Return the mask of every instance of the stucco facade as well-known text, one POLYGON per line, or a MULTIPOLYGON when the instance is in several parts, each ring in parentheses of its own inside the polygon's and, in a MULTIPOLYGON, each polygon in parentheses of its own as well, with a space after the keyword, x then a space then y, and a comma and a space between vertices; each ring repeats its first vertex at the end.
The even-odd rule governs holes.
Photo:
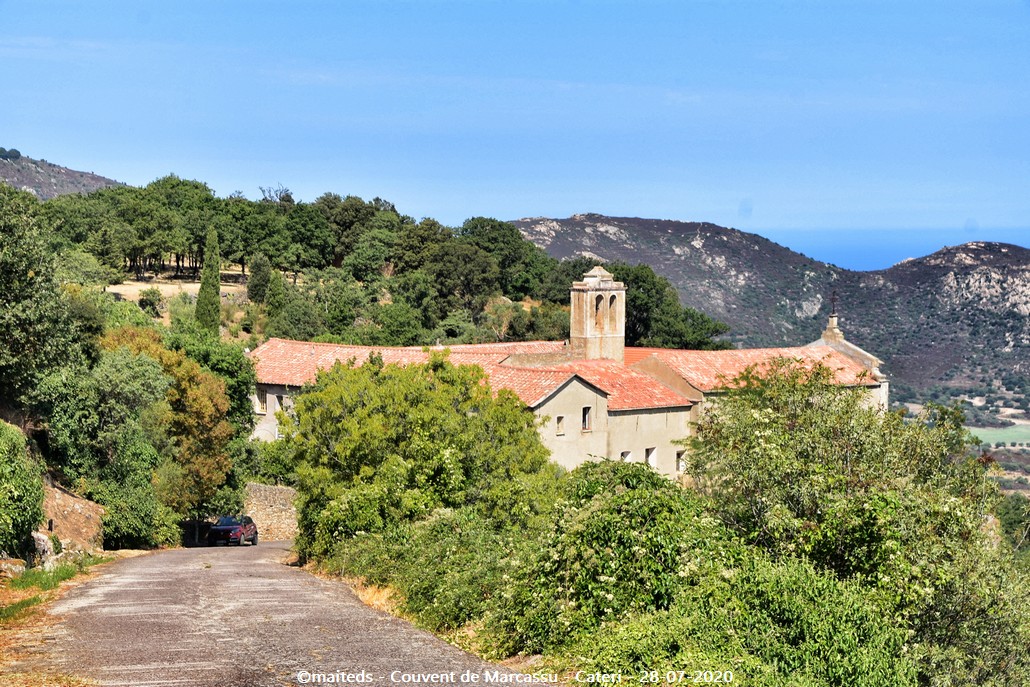
POLYGON ((538 428, 542 443, 551 451, 551 460, 570 470, 595 456, 608 456, 609 436, 609 413, 607 399, 604 393, 580 379, 574 378, 533 410, 539 421, 538 428))

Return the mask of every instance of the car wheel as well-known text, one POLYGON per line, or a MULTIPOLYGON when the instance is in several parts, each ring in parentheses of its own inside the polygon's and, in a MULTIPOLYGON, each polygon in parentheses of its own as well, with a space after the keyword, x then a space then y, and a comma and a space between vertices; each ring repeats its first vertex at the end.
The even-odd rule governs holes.
POLYGON ((256 531, 252 539, 252 545, 255 546, 258 544, 258 534, 256 531))

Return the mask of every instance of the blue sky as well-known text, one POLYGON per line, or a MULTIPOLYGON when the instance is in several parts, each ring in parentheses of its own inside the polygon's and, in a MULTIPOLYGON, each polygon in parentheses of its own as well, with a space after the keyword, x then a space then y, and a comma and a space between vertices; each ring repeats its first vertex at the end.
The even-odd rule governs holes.
POLYGON ((474 214, 509 219, 585 212, 712 222, 758 233, 819 259, 858 269, 873 269, 970 239, 1030 243, 1030 0, 676 0, 333 0, 182 2, 168 3, 0 0, 0 55, 5 85, 0 114, 0 146, 140 186, 168 173, 207 182, 220 196, 236 191, 259 198, 259 187, 282 185, 309 202, 326 191, 390 199, 404 213, 457 225, 474 214))

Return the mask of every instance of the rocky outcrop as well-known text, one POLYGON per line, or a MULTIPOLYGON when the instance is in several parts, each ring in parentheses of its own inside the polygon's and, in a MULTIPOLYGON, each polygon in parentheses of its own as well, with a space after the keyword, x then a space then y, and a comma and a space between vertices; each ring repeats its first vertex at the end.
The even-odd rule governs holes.
POLYGON ((294 504, 296 492, 292 487, 267 485, 256 483, 247 483, 245 494, 245 512, 253 518, 258 527, 260 539, 276 541, 292 540, 297 534, 297 513, 294 504))

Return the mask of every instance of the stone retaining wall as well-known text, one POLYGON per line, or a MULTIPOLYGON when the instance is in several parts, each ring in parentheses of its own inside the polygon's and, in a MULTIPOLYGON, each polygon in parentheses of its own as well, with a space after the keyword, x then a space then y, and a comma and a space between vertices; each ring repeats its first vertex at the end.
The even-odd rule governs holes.
POLYGON ((96 503, 76 496, 47 478, 44 484, 44 520, 39 531, 47 535, 54 534, 61 542, 62 548, 71 551, 96 552, 102 550, 103 534, 102 518, 104 511, 103 507, 96 503))
POLYGON ((266 485, 257 483, 247 483, 245 490, 245 513, 253 518, 258 527, 260 539, 273 541, 282 540, 293 540, 297 531, 297 515, 294 503, 296 492, 292 487, 266 485))

